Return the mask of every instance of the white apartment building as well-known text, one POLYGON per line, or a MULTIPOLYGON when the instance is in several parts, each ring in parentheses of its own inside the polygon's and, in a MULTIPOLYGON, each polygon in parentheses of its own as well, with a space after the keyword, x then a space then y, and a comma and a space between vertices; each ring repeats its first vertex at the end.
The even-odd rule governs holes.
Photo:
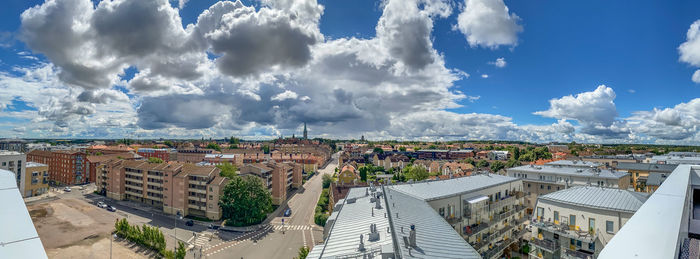
POLYGON ((372 187, 352 188, 346 198, 337 202, 333 213, 327 221, 325 243, 314 247, 308 258, 363 258, 363 256, 382 256, 378 258, 500 258, 505 248, 518 241, 525 232, 524 223, 527 218, 524 210, 521 179, 493 174, 477 174, 471 176, 446 180, 432 181, 385 186, 379 197, 380 205, 373 206, 372 200, 377 200, 376 195, 366 195, 372 187), (358 253, 357 246, 348 244, 349 240, 356 240, 373 223, 380 231, 379 241, 366 242, 361 246, 366 250, 375 252, 358 253), (410 235, 417 232, 416 246, 405 246, 406 242, 411 243, 410 235), (401 236, 409 234, 408 238, 402 241, 401 236), (416 231, 410 231, 411 225, 415 227, 416 231))
POLYGON ((622 189, 627 189, 630 185, 630 177, 629 173, 616 171, 608 169, 594 168, 586 168, 572 167, 560 165, 526 165, 506 169, 508 176, 519 178, 523 180, 523 189, 525 193, 525 204, 532 210, 537 200, 538 196, 565 189, 571 186, 595 186, 622 189))
POLYGON ((619 189, 587 186, 577 186, 540 196, 535 207, 535 214, 532 218, 532 235, 530 257, 548 259, 555 258, 586 259, 595 259, 602 249, 642 205, 647 200, 648 194, 619 189))
POLYGON ((491 151, 487 153, 487 158, 490 160, 508 160, 510 155, 508 151, 501 151, 495 150, 497 151, 491 151))
POLYGON ((596 162, 580 160, 559 160, 551 162, 545 164, 547 165, 558 166, 573 167, 586 169, 587 168, 597 168, 602 166, 602 164, 596 162))
POLYGON ((15 175, 17 185, 20 189, 20 193, 25 194, 25 179, 24 175, 26 171, 26 154, 13 151, 0 150, 0 169, 6 169, 4 170, 12 171, 15 175))

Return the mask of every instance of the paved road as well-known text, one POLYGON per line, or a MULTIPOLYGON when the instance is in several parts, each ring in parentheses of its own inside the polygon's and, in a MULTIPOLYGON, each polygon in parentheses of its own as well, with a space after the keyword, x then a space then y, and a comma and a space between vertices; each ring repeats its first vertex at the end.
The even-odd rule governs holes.
POLYGON ((273 219, 269 226, 263 229, 212 247, 204 252, 205 258, 292 258, 296 256, 300 247, 305 246, 311 249, 315 243, 322 242, 322 228, 314 224, 313 219, 315 208, 322 190, 322 174, 333 174, 338 163, 338 154, 334 154, 330 163, 304 184, 304 190, 296 194, 287 202, 292 211, 292 217, 277 217, 273 219), (285 219, 283 225, 281 219, 285 219))

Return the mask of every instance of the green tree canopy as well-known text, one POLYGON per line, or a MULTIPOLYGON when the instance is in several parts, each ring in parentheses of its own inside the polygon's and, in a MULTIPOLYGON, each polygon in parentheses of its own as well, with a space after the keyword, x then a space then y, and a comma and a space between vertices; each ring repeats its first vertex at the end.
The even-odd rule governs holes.
POLYGON ((168 140, 167 140, 163 142, 165 143, 164 144, 169 147, 171 148, 175 146, 174 145, 172 141, 168 140))
POLYGON ((505 166, 506 165, 502 162, 500 161, 496 161, 492 163, 490 167, 493 172, 497 172, 504 168, 505 166))
POLYGON ((270 193, 264 186, 260 178, 253 176, 234 176, 224 188, 222 196, 220 197, 219 204, 222 209, 223 214, 222 218, 226 220, 226 225, 235 226, 246 226, 259 223, 264 220, 267 214, 272 211, 272 201, 270 193))
POLYGON ((382 154, 384 152, 382 148, 378 147, 375 147, 373 150, 374 153, 377 153, 382 154))
POLYGON ((221 170, 220 175, 220 176, 225 177, 232 178, 238 175, 237 174, 236 172, 238 171, 237 167, 233 164, 226 162, 223 163, 215 166, 221 170))
POLYGON ((322 187, 324 188, 328 188, 332 182, 333 180, 332 176, 328 174, 324 174, 322 177, 322 187))
POLYGON ((163 163, 164 161, 162 159, 155 157, 149 157, 148 160, 149 163, 163 163))
POLYGON ((404 152, 406 152, 407 148, 406 150, 406 147, 403 147, 403 146, 399 148, 399 151, 404 152))
POLYGON ((518 160, 512 159, 510 160, 506 163, 506 168, 510 168, 520 166, 521 164, 518 160))
POLYGON ((490 166, 489 165, 488 161, 484 160, 479 160, 476 164, 475 166, 478 168, 482 168, 490 166))
POLYGON ((426 179, 430 176, 429 175, 428 171, 424 168, 420 166, 409 166, 407 171, 405 175, 406 179, 411 179, 415 181, 421 181, 426 179))
POLYGON ((209 143, 207 146, 208 149, 213 149, 219 151, 221 151, 221 149, 219 145, 215 143, 209 143))
POLYGON ((238 145, 240 143, 240 139, 238 138, 236 138, 232 136, 229 140, 229 144, 234 145, 238 145))

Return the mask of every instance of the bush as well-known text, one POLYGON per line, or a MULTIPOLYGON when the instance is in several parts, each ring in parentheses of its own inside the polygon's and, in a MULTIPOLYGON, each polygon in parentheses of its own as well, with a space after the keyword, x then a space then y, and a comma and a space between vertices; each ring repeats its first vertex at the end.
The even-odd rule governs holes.
POLYGON ((136 243, 140 245, 159 252, 164 258, 184 259, 186 251, 183 243, 178 241, 178 246, 175 251, 170 251, 166 249, 166 244, 164 234, 156 227, 143 224, 141 228, 137 226, 130 225, 124 217, 124 219, 115 221, 115 233, 120 237, 136 243))
POLYGON ((326 174, 325 173, 322 177, 322 182, 323 188, 329 188, 330 185, 333 180, 333 179, 330 175, 326 174))
POLYGON ((201 217, 192 215, 188 215, 184 218, 187 218, 199 221, 208 222, 212 222, 212 220, 208 218, 204 217, 201 217))
POLYGON ((315 209, 314 220, 315 224, 322 226, 325 226, 325 223, 328 217, 329 217, 328 213, 329 201, 329 189, 325 188, 324 188, 320 196, 315 209))
POLYGON ((328 218, 330 216, 324 213, 317 213, 319 214, 315 214, 314 219, 315 224, 319 225, 320 226, 325 226, 326 221, 328 218))

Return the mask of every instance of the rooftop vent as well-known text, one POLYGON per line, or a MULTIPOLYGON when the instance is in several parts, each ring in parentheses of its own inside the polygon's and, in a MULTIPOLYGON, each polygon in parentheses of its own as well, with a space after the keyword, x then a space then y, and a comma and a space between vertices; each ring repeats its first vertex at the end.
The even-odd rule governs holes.
POLYGON ((368 237, 368 241, 378 241, 380 238, 380 236, 377 230, 376 224, 371 224, 370 227, 370 232, 368 237))
POLYGON ((415 225, 412 224, 410 227, 411 229, 409 233, 409 243, 410 247, 414 247, 413 248, 417 247, 416 242, 416 234, 415 225))
POLYGON ((346 200, 348 204, 351 204, 356 202, 356 198, 350 198, 346 200))

